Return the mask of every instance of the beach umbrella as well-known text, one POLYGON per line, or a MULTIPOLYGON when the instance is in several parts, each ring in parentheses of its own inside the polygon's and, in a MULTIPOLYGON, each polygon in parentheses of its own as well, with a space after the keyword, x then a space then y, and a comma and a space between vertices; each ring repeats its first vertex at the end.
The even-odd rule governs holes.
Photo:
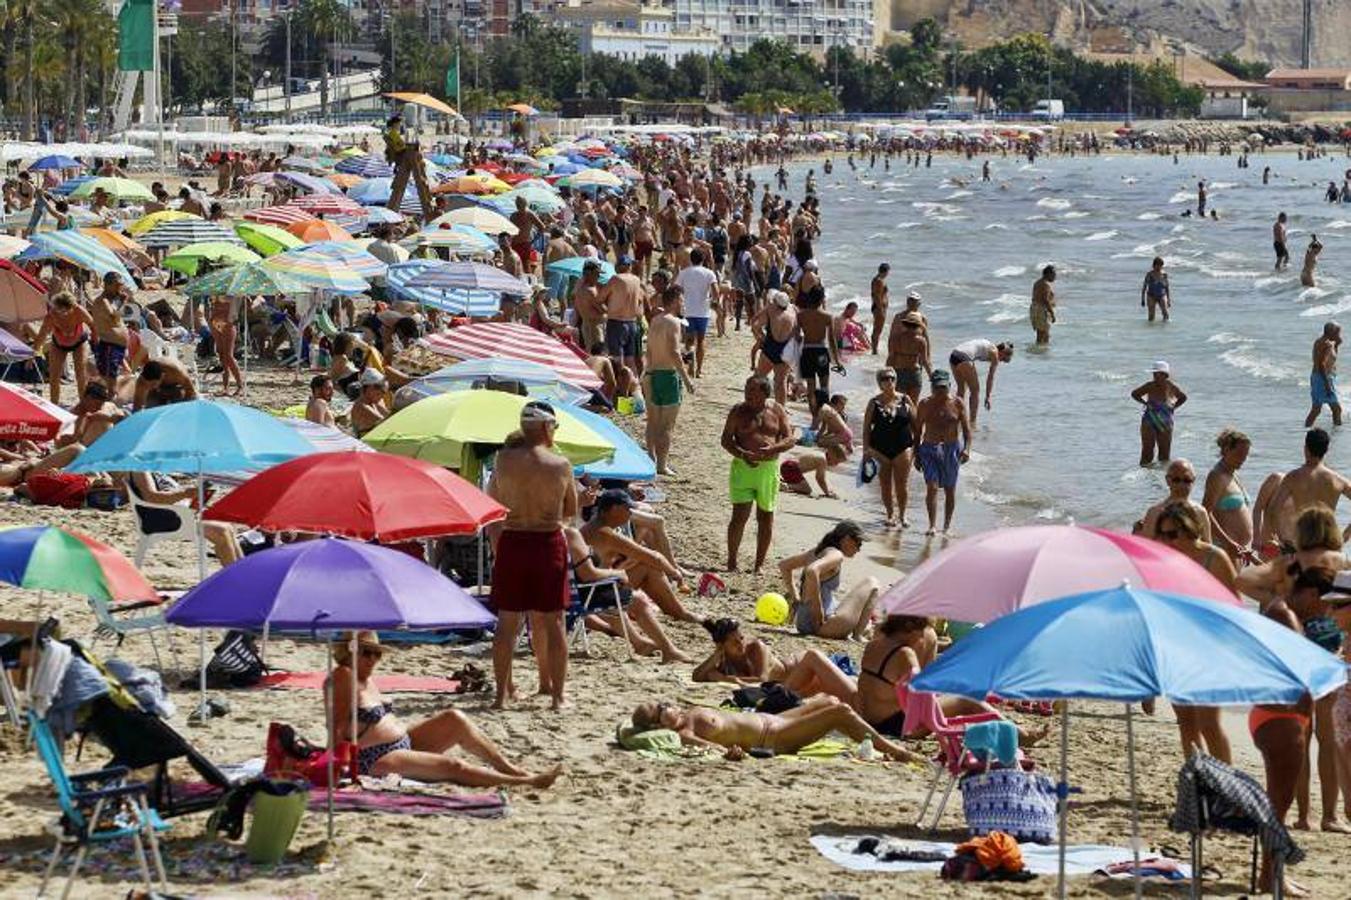
POLYGON ((313 215, 339 215, 360 216, 365 213, 365 209, 358 201, 341 194, 316 194, 294 198, 287 206, 302 210, 313 215))
MULTIPOLYGON (((486 194, 500 193, 497 187, 486 180, 473 176, 456 176, 433 188, 433 193, 486 194)), ((491 180, 503 186, 503 191, 511 187, 496 179, 491 180)))
POLYGON ((349 189, 363 183, 366 179, 360 176, 341 173, 335 173, 329 176, 329 180, 344 192, 349 189))
POLYGON ((500 208, 514 211, 515 197, 522 197, 526 200, 527 208, 538 213, 552 214, 562 209, 566 205, 555 191, 539 187, 535 185, 524 185, 498 197, 497 202, 500 208))
POLYGON ((20 323, 41 320, 47 315, 47 287, 39 280, 8 260, 0 260, 0 323, 20 323))
POLYGON ((214 296, 228 297, 249 296, 273 296, 305 292, 311 289, 285 273, 265 268, 256 261, 231 266, 210 272, 187 283, 183 288, 183 292, 191 297, 214 296))
POLYGON ((31 242, 13 235, 0 234, 0 257, 7 259, 15 256, 31 246, 31 242))
POLYGON ((390 266, 386 273, 386 290, 396 298, 412 301, 456 315, 484 318, 496 315, 500 309, 501 295, 498 291, 454 288, 410 287, 409 282, 427 271, 454 264, 445 261, 418 258, 390 266))
POLYGON ((84 164, 73 158, 60 154, 56 154, 41 157, 28 166, 28 170, 49 170, 85 168, 84 164))
POLYGON ((614 276, 615 272, 613 265, 606 260, 592 257, 585 257, 578 256, 563 259, 550 263, 546 267, 546 273, 567 278, 581 278, 586 263, 597 263, 600 268, 599 281, 603 284, 607 282, 614 276))
POLYGON ((505 518, 507 509, 468 482, 438 465, 383 453, 315 453, 271 468, 253 477, 206 511, 206 518, 243 524, 269 532, 290 531, 331 535, 386 543, 456 534, 472 534, 485 524, 505 518), (333 503, 333 486, 343 485, 343 503, 333 503))
POLYGON ((577 467, 578 473, 592 476, 598 479, 611 479, 625 481, 651 481, 656 479, 655 462, 632 437, 611 420, 604 416, 579 407, 569 407, 568 412, 576 417, 602 437, 612 443, 615 449, 612 458, 588 463, 577 467))
POLYGON ((552 158, 548 161, 547 168, 548 173, 552 175, 570 175, 581 172, 585 167, 579 164, 563 159, 552 158))
POLYGON ((366 226, 403 223, 405 216, 401 213, 382 206, 372 206, 366 208, 363 214, 366 226))
POLYGON ((426 93, 410 92, 386 92, 383 96, 403 102, 415 105, 448 115, 453 116, 459 115, 455 109, 448 104, 426 93))
POLYGON ((335 166, 336 172, 360 176, 364 178, 392 177, 394 173, 394 168, 382 158, 373 155, 350 156, 341 160, 335 166))
POLYGON ((453 228, 447 227, 429 228, 414 234, 399 243, 412 248, 432 247, 448 249, 451 253, 490 255, 497 249, 497 242, 476 230, 471 231, 461 230, 469 226, 457 226, 453 228))
POLYGON ((67 197, 82 184, 93 180, 98 176, 87 174, 67 179, 51 190, 54 195, 67 197))
MULTIPOLYGON (((1012 612, 969 634, 927 667, 910 683, 911 690, 953 694, 982 700, 991 694, 1014 700, 1094 699, 1130 704, 1161 696, 1183 705, 1293 704, 1308 694, 1318 699, 1346 682, 1346 664, 1304 636, 1246 608, 1176 594, 1120 586, 1047 601, 1012 612)), ((1060 823, 1060 897, 1065 895, 1064 871, 1067 824, 1068 702, 1061 714, 1060 823)), ((1127 705, 1127 735, 1137 870, 1139 846, 1135 807, 1134 759, 1131 708, 1127 705)))
POLYGON ((452 154, 444 153, 430 153, 425 158, 429 161, 437 165, 444 166, 451 166, 460 165, 464 160, 460 157, 452 154))
POLYGON ((160 210, 143 216, 130 224, 125 231, 133 236, 139 236, 153 229, 162 223, 178 220, 191 219, 202 221, 199 216, 178 210, 160 210))
POLYGON ((309 248, 299 248, 269 258, 262 264, 265 268, 287 275, 310 290, 327 291, 338 293, 362 293, 370 287, 366 279, 346 266, 329 257, 304 252, 309 248))
MULTIPOLYGON (((500 445, 520 427, 520 411, 529 398, 499 391, 471 390, 450 392, 423 400, 393 414, 364 436, 366 443, 382 451, 464 470, 472 468, 475 444, 500 445)), ((559 425, 554 437, 555 449, 575 465, 610 458, 614 445, 571 414, 571 409, 561 408, 557 410, 559 425)))
POLYGON ((456 262, 428 269, 411 279, 407 286, 413 288, 427 288, 483 290, 518 296, 529 296, 531 288, 528 283, 499 269, 478 262, 456 262))
POLYGON ((492 358, 515 359, 544 365, 558 374, 563 381, 590 389, 599 388, 603 382, 574 350, 553 337, 523 324, 507 322, 483 322, 452 328, 448 333, 428 335, 420 343, 430 351, 460 360, 492 358))
MULTIPOLYGON (((410 254, 408 250, 396 244, 390 244, 388 248, 399 263, 408 261, 410 258, 410 254)), ((375 242, 376 238, 369 236, 357 238, 351 242, 351 246, 359 247, 368 252, 371 244, 375 242)))
MULTIPOLYGON (((361 204, 374 205, 387 203, 391 195, 392 177, 372 177, 358 185, 348 189, 347 197, 361 204)), ((416 191, 405 191, 405 197, 410 193, 416 194, 416 191)))
POLYGON ((494 381, 508 381, 523 384, 531 398, 547 400, 555 404, 572 406, 590 398, 592 391, 563 381, 555 371, 540 364, 511 359, 490 358, 469 360, 445 367, 408 383, 395 393, 395 408, 400 409, 426 397, 435 396, 451 391, 472 389, 476 383, 490 383, 494 381))
POLYGON ((303 247, 306 243, 300 238, 280 227, 259 222, 241 221, 234 223, 234 231, 244 243, 261 256, 268 257, 287 250, 303 247))
POLYGON ((163 221, 141 235, 141 241, 146 247, 157 248, 174 247, 195 244, 212 243, 242 245, 242 241, 234 231, 215 222, 194 218, 163 221))
POLYGON ((606 170, 595 168, 578 173, 569 177, 569 185, 575 187, 602 187, 607 188, 623 186, 623 179, 606 170))
POLYGON ((209 241, 209 242, 189 244, 180 248, 163 260, 164 267, 188 276, 196 275, 203 263, 214 264, 239 264, 262 261, 260 256, 239 243, 209 241))
POLYGON ((155 197, 148 187, 141 183, 130 179, 118 177, 97 177, 79 184, 68 196, 79 199, 91 198, 97 190, 103 190, 109 197, 118 202, 134 200, 154 201, 155 197))
POLYGON ((279 226, 284 228, 293 224, 315 220, 315 216, 302 209, 288 205, 281 205, 246 211, 242 217, 249 221, 279 226))
POLYGON ((287 253, 284 261, 286 265, 300 265, 311 261, 319 265, 336 265, 367 279, 385 275, 388 265, 370 254, 365 248, 349 237, 346 241, 321 241, 287 253))
POLYGON ((158 599, 155 590, 126 558, 115 549, 82 533, 54 526, 36 525, 0 529, 0 581, 26 589, 47 590, 85 596, 116 603, 158 599))
POLYGON ((141 244, 123 233, 102 227, 88 227, 77 229, 80 233, 93 238, 105 247, 115 253, 144 253, 146 248, 141 244))
POLYGON ((21 387, 0 381, 0 440, 9 441, 27 440, 37 442, 52 441, 66 425, 75 422, 75 416, 63 408, 21 387))
POLYGON ((429 223, 429 227, 445 225, 466 225, 474 227, 487 234, 496 235, 504 232, 511 236, 516 236, 520 231, 507 217, 495 211, 475 206, 471 206, 452 210, 437 217, 429 223))
POLYGON ((1126 582, 1139 587, 1203 598, 1231 605, 1239 604, 1234 594, 1198 564, 1160 542, 1102 529, 1072 525, 1048 525, 995 529, 963 539, 916 567, 908 576, 885 592, 879 602, 888 613, 940 617, 960 622, 988 622, 1026 606, 1090 590, 1103 589, 1126 582))
POLYGON ((31 246, 15 258, 20 261, 31 259, 59 259, 77 267, 91 271, 101 277, 111 272, 119 275, 128 286, 133 283, 130 273, 114 253, 92 238, 72 230, 63 230, 30 235, 31 246))
POLYGON ((327 220, 315 219, 309 221, 299 222, 286 226, 286 229, 308 243, 324 241, 340 241, 351 240, 351 234, 336 224, 327 220))
MULTIPOLYGON (((293 173, 297 172, 304 173, 318 173, 323 172, 325 168, 322 164, 315 160, 293 155, 281 159, 281 168, 289 170, 293 173)), ((280 172, 274 173, 279 176, 288 173, 280 172)))

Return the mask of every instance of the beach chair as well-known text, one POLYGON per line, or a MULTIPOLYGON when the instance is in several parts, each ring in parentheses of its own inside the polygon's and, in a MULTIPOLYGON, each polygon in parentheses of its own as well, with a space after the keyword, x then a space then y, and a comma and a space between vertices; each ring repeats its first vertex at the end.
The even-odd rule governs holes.
POLYGON ((983 713, 967 716, 948 718, 944 715, 937 695, 909 690, 907 678, 896 683, 897 701, 905 713, 904 732, 907 736, 926 729, 938 743, 939 752, 931 761, 932 775, 923 805, 917 817, 916 824, 922 826, 934 796, 946 774, 947 782, 928 831, 936 831, 954 787, 963 775, 986 770, 987 763, 966 750, 963 739, 965 729, 968 725, 1003 718, 996 713, 983 713))
POLYGON ((149 550, 156 544, 171 541, 182 541, 197 542, 197 534, 195 513, 187 503, 163 505, 150 503, 138 497, 134 491, 128 491, 129 502, 136 519, 137 530, 139 535, 133 558, 135 566, 140 569, 149 550), (171 512, 179 519, 178 527, 172 530, 151 532, 146 529, 144 513, 150 510, 159 510, 171 512))
POLYGON ((617 613, 630 660, 633 656, 632 645, 629 640, 629 630, 628 619, 619 603, 603 606, 597 605, 605 595, 618 597, 619 579, 613 578, 590 582, 580 582, 571 577, 571 598, 569 606, 565 612, 565 622, 569 632, 569 651, 580 639, 583 654, 590 657, 589 644, 585 620, 588 615, 597 614, 614 609, 617 613))
POLYGON ((171 827, 147 803, 147 784, 128 781, 129 767, 115 766, 77 775, 67 775, 60 748, 44 719, 30 712, 29 720, 32 737, 56 792, 61 814, 52 828, 57 838, 37 894, 42 897, 65 848, 73 844, 77 849, 68 873, 62 897, 69 896, 89 847, 131 838, 146 891, 154 891, 145 852, 148 843, 161 890, 167 891, 167 881, 158 841, 158 833, 166 831, 171 827))
POLYGON ((115 639, 115 649, 119 649, 126 637, 137 634, 144 634, 149 638, 156 661, 156 669, 163 673, 163 666, 154 633, 163 629, 167 640, 171 641, 170 634, 159 600, 121 604, 115 607, 105 599, 89 597, 89 602, 96 618, 96 627, 89 645, 91 651, 98 640, 106 638, 115 639))

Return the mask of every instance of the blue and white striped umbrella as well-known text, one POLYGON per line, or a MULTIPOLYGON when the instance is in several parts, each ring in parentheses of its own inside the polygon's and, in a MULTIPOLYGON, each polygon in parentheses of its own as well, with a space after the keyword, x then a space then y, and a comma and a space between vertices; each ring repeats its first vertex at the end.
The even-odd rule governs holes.
POLYGON ((342 194, 341 190, 332 182, 327 179, 300 172, 288 171, 276 172, 276 180, 288 182, 302 189, 315 194, 342 194))
POLYGON ((414 259, 407 262, 390 266, 385 274, 387 291, 394 296, 457 315, 486 318, 497 314, 500 310, 501 292, 489 290, 457 288, 413 287, 408 283, 414 279, 442 267, 456 265, 439 260, 414 259))
POLYGON ((387 265, 354 242, 338 241, 315 242, 303 248, 287 252, 292 259, 303 259, 314 258, 339 265, 367 279, 382 276, 386 273, 387 265))
MULTIPOLYGON (((367 206, 382 206, 387 204, 391 196, 392 178, 372 178, 349 189, 347 197, 367 206)), ((422 218, 423 212, 416 188, 410 181, 405 190, 400 202, 399 211, 403 214, 422 218)))
POLYGON ((335 170, 342 173, 355 175, 365 178, 391 177, 394 173, 394 168, 381 158, 374 155, 364 155, 345 158, 335 165, 335 170))
POLYGON ((154 248, 184 246, 190 244, 207 242, 220 243, 243 244, 242 239, 233 231, 213 222, 195 218, 169 220, 157 225, 138 239, 144 246, 154 248))
POLYGON ((487 291, 525 297, 530 295, 531 289, 529 283, 506 272, 485 264, 473 262, 452 262, 430 268, 416 276, 408 283, 408 287, 422 287, 449 290, 457 289, 487 291))
POLYGON ((51 190, 51 193, 61 196, 68 196, 76 189, 83 184, 93 180, 99 176, 90 174, 70 178, 51 190))
POLYGON ((366 226, 385 224, 397 224, 403 222, 405 217, 402 213, 379 206, 370 206, 366 212, 365 222, 366 226))
POLYGON ((32 245, 14 258, 20 262, 33 259, 59 259, 102 276, 110 272, 118 274, 128 286, 132 284, 131 275, 115 254, 93 238, 72 230, 36 233, 28 237, 32 245))

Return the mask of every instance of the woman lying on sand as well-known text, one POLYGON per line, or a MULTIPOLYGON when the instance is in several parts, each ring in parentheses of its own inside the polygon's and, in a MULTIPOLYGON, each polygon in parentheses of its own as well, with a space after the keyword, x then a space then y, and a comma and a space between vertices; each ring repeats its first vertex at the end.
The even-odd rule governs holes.
POLYGON ((746 640, 736 620, 728 618, 715 619, 705 618, 702 623, 716 645, 713 653, 695 669, 692 680, 702 682, 724 682, 745 685, 756 685, 768 682, 778 682, 803 697, 825 694, 838 698, 852 707, 856 707, 857 687, 853 679, 840 670, 831 660, 819 651, 812 649, 783 661, 779 660, 764 642, 757 639, 746 640))
POLYGON ((356 736, 350 733, 353 709, 351 635, 347 635, 332 647, 337 666, 325 688, 325 696, 335 684, 334 709, 337 740, 358 742, 358 766, 360 774, 380 776, 395 774, 427 782, 450 782, 473 787, 491 787, 522 784, 541 788, 550 786, 564 769, 560 764, 536 774, 508 762, 498 747, 472 725, 464 713, 449 709, 409 728, 403 725, 373 683, 370 676, 384 651, 374 632, 364 631, 357 633, 356 736), (487 763, 488 767, 469 763, 446 754, 457 745, 487 763))
POLYGON ((893 759, 909 762, 923 762, 922 757, 885 738, 860 718, 854 710, 836 698, 818 695, 797 708, 775 715, 750 712, 730 712, 701 707, 682 709, 665 702, 644 703, 637 708, 631 718, 636 729, 643 731, 665 728, 677 732, 686 746, 726 748, 728 759, 739 759, 752 750, 767 750, 782 754, 791 754, 835 731, 840 731, 853 741, 871 740, 876 749, 893 759))
POLYGON ((836 593, 840 591, 842 566, 845 560, 854 556, 861 550, 865 539, 861 526, 847 520, 839 523, 812 549, 782 561, 779 565, 787 599, 795 608, 794 619, 799 634, 830 638, 846 638, 861 640, 879 591, 876 580, 868 577, 854 586, 842 600, 836 598, 836 593), (801 574, 795 584, 794 573, 800 569, 801 574))

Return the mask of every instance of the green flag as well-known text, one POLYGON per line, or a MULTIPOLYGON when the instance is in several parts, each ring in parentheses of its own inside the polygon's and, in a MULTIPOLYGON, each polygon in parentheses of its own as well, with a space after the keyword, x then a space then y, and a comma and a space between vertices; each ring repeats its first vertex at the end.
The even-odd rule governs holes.
POLYGON ((122 71, 150 71, 154 69, 155 0, 127 0, 118 14, 119 31, 118 68, 122 71))
POLYGON ((454 99, 458 97, 459 85, 459 53, 457 49, 453 63, 448 67, 445 78, 445 95, 447 99, 454 99))

